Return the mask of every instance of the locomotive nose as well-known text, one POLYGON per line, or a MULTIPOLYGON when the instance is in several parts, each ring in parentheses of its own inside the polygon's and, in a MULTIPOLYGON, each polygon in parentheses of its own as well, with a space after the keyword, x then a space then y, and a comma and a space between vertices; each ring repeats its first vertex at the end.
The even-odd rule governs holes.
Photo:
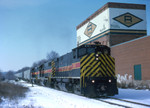
POLYGON ((97 91, 103 93, 107 91, 107 86, 105 85, 100 85, 98 86, 97 87, 97 91))
POLYGON ((107 86, 103 85, 100 87, 101 92, 102 91, 106 91, 107 86))
POLYGON ((97 86, 97 92, 98 96, 103 96, 107 95, 107 86, 105 85, 101 85, 97 86))

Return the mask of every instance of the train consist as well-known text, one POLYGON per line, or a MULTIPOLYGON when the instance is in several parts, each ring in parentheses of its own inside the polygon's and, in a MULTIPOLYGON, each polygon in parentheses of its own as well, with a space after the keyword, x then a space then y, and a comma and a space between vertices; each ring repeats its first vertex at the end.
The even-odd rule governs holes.
POLYGON ((37 67, 33 67, 28 74, 32 82, 37 83, 43 84, 46 86, 52 87, 58 89, 69 92, 73 92, 74 93, 79 94, 90 97, 105 96, 111 96, 117 94, 118 94, 117 83, 116 85, 115 68, 115 62, 114 58, 110 56, 110 48, 104 45, 101 45, 97 43, 98 44, 90 45, 83 45, 76 48, 72 50, 72 52, 66 54, 56 59, 47 62, 37 67))

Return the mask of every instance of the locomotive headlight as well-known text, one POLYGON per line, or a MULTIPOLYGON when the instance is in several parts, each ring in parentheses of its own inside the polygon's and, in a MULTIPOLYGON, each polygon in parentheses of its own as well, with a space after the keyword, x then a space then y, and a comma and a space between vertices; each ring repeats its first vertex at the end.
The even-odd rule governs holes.
POLYGON ((112 82, 110 78, 108 81, 110 84, 112 82))
POLYGON ((94 55, 96 56, 96 60, 98 60, 98 54, 94 55))
POLYGON ((98 57, 98 54, 96 54, 96 57, 98 57))
POLYGON ((95 83, 95 80, 92 80, 92 83, 95 83))

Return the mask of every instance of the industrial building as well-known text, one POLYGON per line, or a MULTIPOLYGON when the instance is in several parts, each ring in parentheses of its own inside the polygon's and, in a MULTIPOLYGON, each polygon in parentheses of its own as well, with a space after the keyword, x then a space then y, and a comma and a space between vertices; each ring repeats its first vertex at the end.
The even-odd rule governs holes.
POLYGON ((149 69, 150 63, 150 36, 147 36, 146 13, 146 5, 142 4, 138 4, 118 3, 114 3, 110 2, 106 4, 101 8, 94 13, 84 21, 82 23, 77 26, 77 45, 79 46, 85 44, 91 44, 96 41, 102 42, 100 43, 102 44, 111 47, 112 55, 115 58, 116 72, 121 75, 128 74, 128 75, 132 75, 134 80, 150 80, 150 73, 149 69))
POLYGON ((129 74, 127 75, 132 75, 134 80, 150 80, 150 36, 146 36, 139 38, 126 42, 113 46, 112 45, 111 52, 112 56, 115 58, 116 68, 116 73, 118 73, 122 75, 129 74))

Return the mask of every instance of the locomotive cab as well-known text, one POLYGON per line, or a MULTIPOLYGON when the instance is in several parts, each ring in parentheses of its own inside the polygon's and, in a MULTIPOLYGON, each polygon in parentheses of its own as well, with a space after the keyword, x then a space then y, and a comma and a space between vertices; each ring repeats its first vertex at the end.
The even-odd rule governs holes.
POLYGON ((94 53, 98 53, 98 52, 103 54, 107 54, 110 55, 110 48, 104 45, 98 44, 94 45, 96 44, 93 45, 89 44, 91 45, 86 44, 88 45, 83 45, 78 47, 74 49, 73 50, 73 56, 74 60, 76 58, 81 58, 86 55, 89 54, 94 53))

